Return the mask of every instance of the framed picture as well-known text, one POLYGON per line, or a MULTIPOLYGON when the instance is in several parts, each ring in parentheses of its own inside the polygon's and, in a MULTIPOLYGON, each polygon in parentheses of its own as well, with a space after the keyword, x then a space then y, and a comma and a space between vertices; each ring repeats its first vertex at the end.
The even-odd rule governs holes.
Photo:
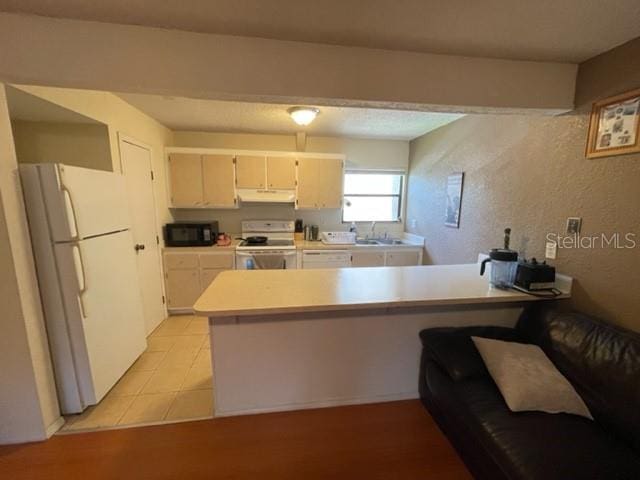
POLYGON ((640 152, 640 88, 630 92, 605 99, 594 103, 590 119, 589 131, 586 152, 586 158, 594 158, 640 152))
POLYGON ((449 175, 447 179, 446 192, 446 200, 447 204, 446 209, 445 225, 454 228, 459 228, 462 195, 464 175, 464 172, 457 172, 449 175))

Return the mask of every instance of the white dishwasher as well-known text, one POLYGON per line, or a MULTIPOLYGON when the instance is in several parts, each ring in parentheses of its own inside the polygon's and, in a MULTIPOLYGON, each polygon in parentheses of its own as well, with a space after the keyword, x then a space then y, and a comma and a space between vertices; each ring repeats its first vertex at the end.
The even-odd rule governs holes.
POLYGON ((302 257, 302 269, 343 268, 351 267, 351 252, 346 250, 303 250, 302 257))

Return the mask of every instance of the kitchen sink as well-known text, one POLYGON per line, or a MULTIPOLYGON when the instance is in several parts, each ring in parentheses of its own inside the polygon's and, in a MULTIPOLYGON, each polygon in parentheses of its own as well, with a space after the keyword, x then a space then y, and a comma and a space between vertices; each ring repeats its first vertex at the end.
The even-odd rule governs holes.
POLYGON ((357 239, 356 242, 357 245, 373 245, 371 246, 379 245, 377 246, 386 245, 407 245, 407 243, 402 240, 397 239, 385 238, 377 238, 373 239, 357 239))
POLYGON ((381 243, 379 241, 371 239, 357 239, 356 242, 357 245, 380 245, 381 243))
POLYGON ((380 245, 406 245, 406 242, 403 241, 398 239, 388 239, 382 238, 384 239, 376 239, 375 241, 380 245))

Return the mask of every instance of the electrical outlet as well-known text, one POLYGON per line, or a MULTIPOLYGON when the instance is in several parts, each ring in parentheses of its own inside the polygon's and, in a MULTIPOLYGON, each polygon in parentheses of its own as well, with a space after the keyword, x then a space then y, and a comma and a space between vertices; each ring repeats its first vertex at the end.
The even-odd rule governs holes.
POLYGON ((548 259, 556 259, 557 255, 557 243, 555 242, 547 242, 546 244, 545 257, 548 259))
POLYGON ((412 218, 410 222, 410 225, 412 229, 418 228, 417 227, 417 220, 414 218, 412 218))
POLYGON ((569 217, 567 220, 566 229, 566 233, 569 235, 577 235, 580 233, 582 222, 582 218, 578 217, 569 217))

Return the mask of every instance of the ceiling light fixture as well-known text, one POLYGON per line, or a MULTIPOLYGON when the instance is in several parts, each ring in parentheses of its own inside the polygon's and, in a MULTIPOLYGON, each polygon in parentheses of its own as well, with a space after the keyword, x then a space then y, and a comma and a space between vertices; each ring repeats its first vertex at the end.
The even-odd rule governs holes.
POLYGON ((319 108, 309 107, 305 107, 298 106, 294 107, 290 107, 287 111, 296 124, 303 126, 309 125, 316 117, 320 112, 319 108))

